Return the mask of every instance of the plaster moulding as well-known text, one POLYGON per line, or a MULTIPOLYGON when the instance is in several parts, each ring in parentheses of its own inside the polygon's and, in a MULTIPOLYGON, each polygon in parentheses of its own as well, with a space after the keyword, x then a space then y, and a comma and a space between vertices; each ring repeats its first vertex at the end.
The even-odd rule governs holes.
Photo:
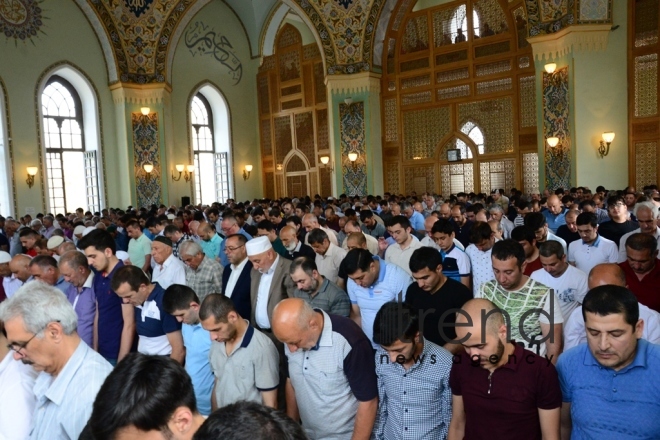
POLYGON ((340 94, 366 92, 380 93, 381 79, 381 75, 373 72, 362 72, 357 74, 345 75, 336 75, 334 76, 328 75, 325 80, 328 91, 332 94, 340 94))
POLYGON ((167 84, 160 83, 154 84, 140 85, 124 83, 116 83, 110 86, 114 102, 117 104, 125 103, 138 104, 153 104, 162 103, 169 98, 172 88, 167 84))
POLYGON ((611 24, 597 24, 593 25, 585 25, 571 26, 553 34, 549 34, 528 38, 528 42, 532 45, 533 53, 536 60, 549 60, 560 57, 574 51, 604 51, 607 47, 609 33, 611 30, 611 24))

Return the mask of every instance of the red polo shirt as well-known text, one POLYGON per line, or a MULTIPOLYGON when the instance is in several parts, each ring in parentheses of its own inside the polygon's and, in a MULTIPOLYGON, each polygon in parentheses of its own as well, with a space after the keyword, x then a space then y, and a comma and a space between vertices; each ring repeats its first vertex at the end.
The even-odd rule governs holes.
POLYGON ((548 360, 529 351, 516 344, 515 351, 506 364, 495 370, 489 380, 490 372, 478 364, 474 365, 465 351, 459 356, 455 356, 450 376, 450 384, 453 395, 462 396, 466 417, 465 435, 464 440, 475 440, 488 438, 514 440, 542 440, 538 409, 548 410, 562 407, 562 398, 557 371, 548 360))
POLYGON ((657 261, 653 270, 647 274, 640 280, 627 261, 619 264, 625 273, 627 286, 634 294, 640 303, 656 311, 660 312, 660 265, 657 261))
POLYGON ((537 270, 543 268, 540 259, 540 257, 538 257, 533 261, 527 264, 524 271, 524 275, 531 276, 532 273, 537 270))

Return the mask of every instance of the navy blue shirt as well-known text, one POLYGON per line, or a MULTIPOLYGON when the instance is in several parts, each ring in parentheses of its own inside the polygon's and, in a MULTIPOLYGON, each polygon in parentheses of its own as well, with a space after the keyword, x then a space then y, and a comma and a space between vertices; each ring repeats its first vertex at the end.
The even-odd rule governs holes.
POLYGON ((117 360, 120 347, 121 336, 124 324, 122 312, 122 300, 110 287, 112 278, 117 270, 124 266, 123 262, 119 261, 112 271, 105 276, 94 269, 95 275, 93 279, 93 285, 96 296, 98 309, 98 351, 104 358, 108 359, 117 360))
POLYGON ((182 326, 175 317, 165 312, 163 305, 163 298, 165 291, 158 283, 154 283, 154 288, 153 290, 141 308, 135 307, 135 319, 137 332, 140 337, 147 337, 151 338, 155 337, 164 336, 169 333, 181 330, 182 326), (154 302, 160 313, 150 313, 148 307, 149 302, 154 302), (144 310, 144 319, 141 318, 144 310))

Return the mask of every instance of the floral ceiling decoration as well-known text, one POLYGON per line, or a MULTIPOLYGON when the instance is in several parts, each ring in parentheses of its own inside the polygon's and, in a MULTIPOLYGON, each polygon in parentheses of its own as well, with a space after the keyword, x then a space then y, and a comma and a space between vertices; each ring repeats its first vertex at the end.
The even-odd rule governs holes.
POLYGON ((42 29, 44 17, 42 15, 41 1, 37 0, 0 0, 0 34, 4 34, 7 40, 14 39, 16 44, 20 41, 24 42, 29 40, 34 44, 33 38, 40 33, 44 33, 42 29))

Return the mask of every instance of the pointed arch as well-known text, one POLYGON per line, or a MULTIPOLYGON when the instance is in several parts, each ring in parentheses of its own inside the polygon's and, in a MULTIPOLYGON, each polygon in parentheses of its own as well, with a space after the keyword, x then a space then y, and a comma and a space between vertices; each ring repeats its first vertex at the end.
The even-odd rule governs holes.
POLYGON ((283 163, 283 169, 285 170, 285 174, 292 173, 304 172, 308 172, 311 167, 307 159, 303 153, 296 149, 292 149, 286 156, 283 163))
POLYGON ((0 178, 0 212, 4 215, 14 215, 14 212, 17 207, 16 193, 13 183, 15 177, 13 171, 14 170, 12 145, 10 127, 9 110, 6 87, 1 77, 0 80, 0 175, 5 176, 0 178))

